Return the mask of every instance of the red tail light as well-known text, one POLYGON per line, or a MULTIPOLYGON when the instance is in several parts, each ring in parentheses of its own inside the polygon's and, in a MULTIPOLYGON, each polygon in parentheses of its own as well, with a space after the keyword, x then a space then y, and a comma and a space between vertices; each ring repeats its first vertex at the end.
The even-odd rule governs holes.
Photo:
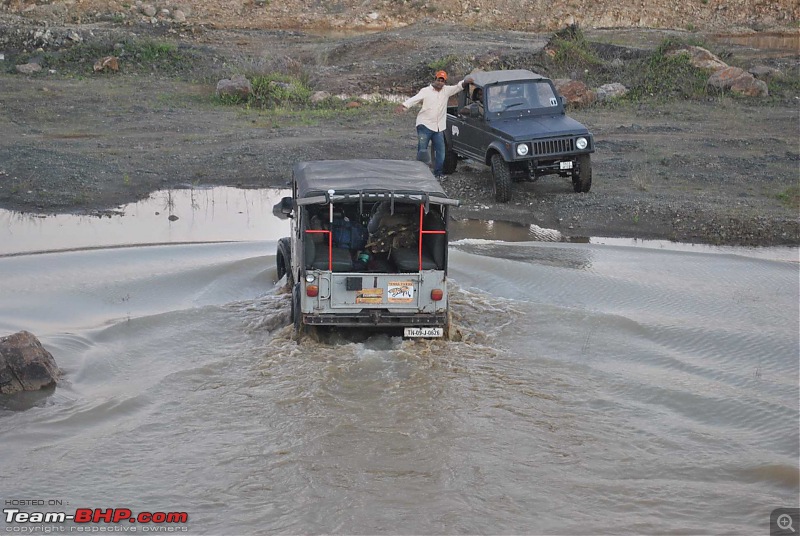
POLYGON ((319 289, 317 285, 307 285, 306 289, 306 293, 308 297, 314 297, 318 296, 319 289))
POLYGON ((442 289, 433 289, 431 292, 431 299, 434 301, 440 301, 444 298, 443 297, 444 294, 442 289))

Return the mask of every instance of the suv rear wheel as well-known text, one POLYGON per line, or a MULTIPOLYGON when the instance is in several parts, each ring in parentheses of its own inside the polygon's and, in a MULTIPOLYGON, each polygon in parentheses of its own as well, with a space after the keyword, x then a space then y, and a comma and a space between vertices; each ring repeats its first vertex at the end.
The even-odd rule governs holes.
POLYGON ((573 187, 574 191, 579 193, 584 192, 590 192, 592 181, 592 174, 591 163, 589 154, 577 156, 578 170, 572 176, 573 187))
POLYGON ((443 167, 443 172, 448 175, 454 173, 456 170, 458 162, 458 156, 449 146, 446 146, 445 157, 443 167))
POLYGON ((491 167, 493 178, 493 193, 497 202, 505 203, 511 200, 511 192, 512 182, 510 169, 508 164, 499 153, 494 153, 491 158, 491 167))

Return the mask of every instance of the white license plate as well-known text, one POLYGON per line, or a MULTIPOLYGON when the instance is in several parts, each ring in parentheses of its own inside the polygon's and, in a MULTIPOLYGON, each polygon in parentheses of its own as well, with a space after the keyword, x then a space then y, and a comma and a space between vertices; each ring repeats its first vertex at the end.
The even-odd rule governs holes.
POLYGON ((561 170, 572 169, 573 167, 573 162, 571 161, 564 161, 560 162, 560 168, 561 170))
POLYGON ((404 337, 443 337, 443 327, 404 327, 404 337))

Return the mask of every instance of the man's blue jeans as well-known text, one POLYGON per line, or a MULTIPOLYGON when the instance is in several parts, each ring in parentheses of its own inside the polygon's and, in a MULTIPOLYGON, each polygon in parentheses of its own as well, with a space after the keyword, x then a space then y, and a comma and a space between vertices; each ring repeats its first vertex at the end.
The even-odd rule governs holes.
POLYGON ((417 160, 424 162, 429 162, 429 154, 428 149, 429 143, 432 143, 434 151, 434 167, 433 172, 436 177, 443 175, 443 168, 445 156, 445 147, 444 132, 439 132, 433 131, 421 124, 416 127, 418 138, 418 149, 417 160))

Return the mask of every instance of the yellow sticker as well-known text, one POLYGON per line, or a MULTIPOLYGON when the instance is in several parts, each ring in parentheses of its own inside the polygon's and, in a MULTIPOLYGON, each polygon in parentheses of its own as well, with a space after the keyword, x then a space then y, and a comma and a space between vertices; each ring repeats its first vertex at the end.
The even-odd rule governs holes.
POLYGON ((357 293, 355 303, 370 304, 379 304, 383 302, 383 288, 373 288, 371 289, 363 289, 357 293))
POLYGON ((390 281, 387 286, 388 301, 391 303, 409 303, 413 302, 414 296, 414 286, 413 281, 390 281))

